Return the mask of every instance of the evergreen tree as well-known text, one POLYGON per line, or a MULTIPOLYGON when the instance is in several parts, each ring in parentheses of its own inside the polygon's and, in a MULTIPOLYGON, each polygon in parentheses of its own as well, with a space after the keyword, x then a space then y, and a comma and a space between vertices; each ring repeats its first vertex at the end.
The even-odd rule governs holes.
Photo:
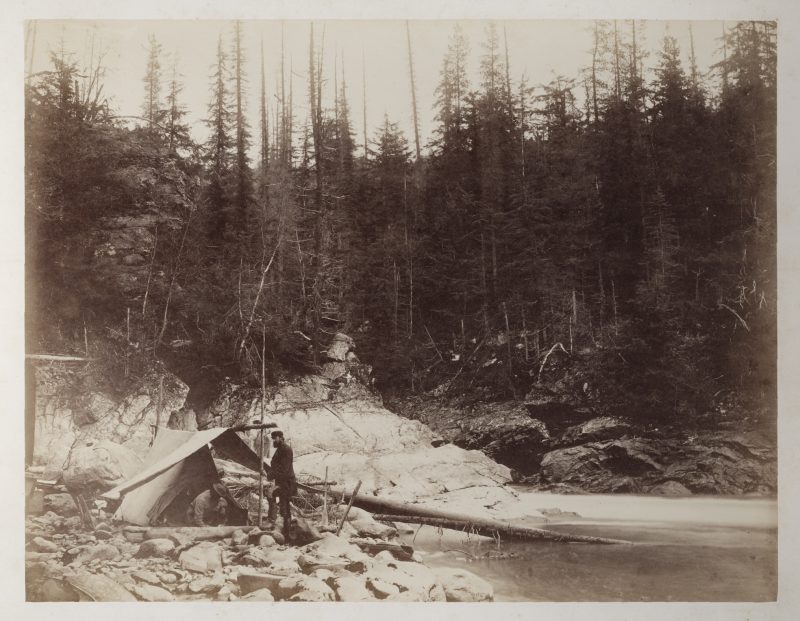
POLYGON ((208 106, 209 117, 206 121, 211 133, 206 144, 205 158, 209 171, 208 185, 205 193, 209 211, 208 228, 209 238, 217 244, 221 243, 226 232, 229 220, 230 201, 229 196, 229 186, 231 171, 231 155, 232 141, 230 137, 231 117, 229 98, 229 92, 226 85, 227 79, 227 57, 224 51, 221 34, 218 40, 216 60, 211 77, 211 99, 208 106))
POLYGON ((187 113, 187 109, 181 102, 179 98, 184 86, 178 68, 178 60, 177 55, 173 60, 172 70, 166 102, 166 138, 169 152, 174 155, 181 149, 189 149, 192 143, 189 131, 189 126, 183 120, 187 113))
POLYGON ((161 97, 161 61, 162 47, 153 34, 148 36, 148 55, 145 75, 143 79, 144 87, 144 99, 142 107, 144 117, 147 122, 147 126, 151 133, 157 133, 157 129, 163 119, 164 113, 161 97))
POLYGON ((249 207, 253 193, 253 182, 249 156, 250 140, 251 136, 247 119, 245 102, 247 78, 245 68, 244 44, 241 21, 237 20, 234 25, 232 57, 232 79, 233 83, 232 92, 235 104, 235 111, 233 121, 235 132, 235 156, 233 160, 232 173, 234 183, 232 200, 236 211, 236 219, 235 226, 240 234, 245 234, 248 227, 249 207))

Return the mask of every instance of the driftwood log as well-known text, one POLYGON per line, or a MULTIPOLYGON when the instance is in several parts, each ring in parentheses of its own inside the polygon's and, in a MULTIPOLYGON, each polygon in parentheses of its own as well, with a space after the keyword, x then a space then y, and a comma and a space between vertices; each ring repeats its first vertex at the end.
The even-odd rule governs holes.
MULTIPOLYGON (((515 526, 502 521, 424 507, 417 504, 394 501, 369 495, 351 494, 341 488, 333 488, 329 490, 335 496, 341 496, 343 500, 352 501, 352 505, 371 512, 374 518, 383 521, 428 524, 458 530, 467 531, 492 537, 499 536, 506 539, 547 541, 563 543, 583 543, 630 544, 623 540, 560 533, 543 529, 528 528, 515 526)), ((298 487, 313 493, 321 493, 320 489, 298 483, 298 487)))
POLYGON ((145 540, 163 538, 167 538, 171 535, 177 534, 181 534, 194 541, 222 539, 232 536, 234 532, 240 530, 247 533, 258 528, 256 525, 234 525, 234 526, 174 527, 156 527, 126 526, 122 531, 132 533, 142 533, 145 540))
POLYGON ((372 517, 378 521, 389 522, 401 522, 427 525, 467 532, 499 539, 511 540, 542 541, 561 543, 627 544, 631 544, 628 541, 608 538, 568 534, 548 530, 514 526, 491 520, 472 518, 457 520, 419 516, 376 514, 372 517))

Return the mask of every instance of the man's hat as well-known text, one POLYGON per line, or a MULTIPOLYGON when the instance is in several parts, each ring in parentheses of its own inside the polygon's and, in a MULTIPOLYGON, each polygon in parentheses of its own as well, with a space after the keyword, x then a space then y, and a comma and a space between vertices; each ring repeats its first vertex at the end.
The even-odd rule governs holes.
POLYGON ((284 436, 283 432, 279 430, 276 430, 271 432, 271 438, 275 439, 276 438, 280 437, 281 438, 285 437, 284 436))

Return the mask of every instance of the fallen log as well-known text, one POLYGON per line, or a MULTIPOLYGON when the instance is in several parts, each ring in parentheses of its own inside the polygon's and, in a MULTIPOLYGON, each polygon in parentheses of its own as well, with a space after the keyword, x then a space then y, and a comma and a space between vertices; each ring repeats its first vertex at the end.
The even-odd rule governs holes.
POLYGON ((457 520, 420 516, 377 514, 372 516, 376 521, 391 522, 401 522, 434 526, 441 528, 446 528, 494 538, 510 540, 543 541, 562 543, 628 544, 632 543, 624 540, 562 533, 541 529, 514 526, 497 521, 473 518, 457 520))
POLYGON ((168 538, 172 535, 178 534, 183 535, 194 541, 222 539, 232 536, 234 532, 240 530, 247 533, 258 528, 256 525, 236 525, 232 526, 177 527, 150 527, 128 526, 123 529, 124 532, 133 533, 142 533, 145 540, 153 539, 168 538))
MULTIPOLYGON (((344 500, 352 501, 352 505, 379 515, 373 515, 374 519, 381 521, 413 523, 422 523, 460 530, 470 530, 475 533, 493 537, 499 532, 504 538, 560 542, 626 544, 631 543, 623 540, 573 535, 541 529, 516 527, 502 521, 424 507, 417 504, 394 501, 369 495, 350 494, 342 488, 331 488, 331 493, 337 496, 341 495, 344 500), (414 521, 422 519, 435 521, 429 522, 414 521)), ((298 487, 314 493, 321 493, 321 490, 298 483, 298 487)))

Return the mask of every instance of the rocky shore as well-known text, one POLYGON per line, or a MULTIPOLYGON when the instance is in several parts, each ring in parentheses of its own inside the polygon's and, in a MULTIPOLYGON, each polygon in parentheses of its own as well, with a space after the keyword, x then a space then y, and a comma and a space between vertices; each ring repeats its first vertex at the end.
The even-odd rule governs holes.
MULTIPOLYGON (((335 529, 298 518, 297 537, 304 545, 284 545, 279 528, 233 527, 207 528, 154 528, 128 527, 108 521, 99 523, 94 530, 83 530, 78 516, 60 515, 52 511, 26 519, 26 580, 28 601, 182 601, 203 600, 232 601, 361 601, 465 602, 492 601, 493 587, 474 574, 459 568, 428 568, 417 553, 397 541, 398 529, 375 521, 364 511, 352 507, 340 534, 329 532, 335 529)), ((333 507, 331 525, 343 515, 343 507, 333 507)), ((69 513, 69 503, 61 502, 62 511, 69 513)))

